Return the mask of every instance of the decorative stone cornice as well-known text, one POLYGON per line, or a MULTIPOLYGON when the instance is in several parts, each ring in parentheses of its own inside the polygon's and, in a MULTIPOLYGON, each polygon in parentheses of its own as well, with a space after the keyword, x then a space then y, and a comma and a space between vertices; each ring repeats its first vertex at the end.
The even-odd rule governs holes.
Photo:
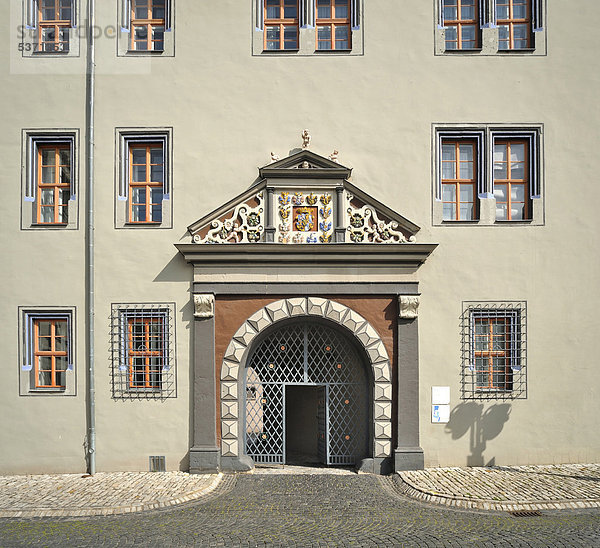
POLYGON ((199 318, 210 318, 214 317, 214 310, 215 298, 213 294, 193 294, 194 306, 194 317, 199 318))
POLYGON ((418 317, 418 309, 420 302, 420 297, 416 296, 398 295, 399 311, 399 317, 403 319, 414 319, 418 317))

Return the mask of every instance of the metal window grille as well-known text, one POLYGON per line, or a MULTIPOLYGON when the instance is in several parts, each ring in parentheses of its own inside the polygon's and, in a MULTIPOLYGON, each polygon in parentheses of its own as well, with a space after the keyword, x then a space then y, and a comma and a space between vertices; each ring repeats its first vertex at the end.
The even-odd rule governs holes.
POLYGON ((503 301, 501 302, 464 302, 461 318, 462 362, 462 399, 499 400, 525 399, 527 395, 526 370, 527 338, 527 324, 526 303, 521 301, 503 301))
POLYGON ((162 399, 176 397, 175 336, 173 324, 174 304, 113 304, 111 316, 112 389, 114 399, 162 399))
POLYGON ((149 472, 166 472, 166 456, 149 456, 149 472))

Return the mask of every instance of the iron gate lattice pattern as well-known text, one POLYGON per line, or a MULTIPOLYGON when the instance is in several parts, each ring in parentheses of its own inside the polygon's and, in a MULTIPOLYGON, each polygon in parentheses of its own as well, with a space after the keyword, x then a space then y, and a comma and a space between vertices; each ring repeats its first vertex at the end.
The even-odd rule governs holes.
POLYGON ((257 463, 285 463, 285 386, 290 385, 323 386, 317 411, 319 424, 319 455, 328 465, 353 465, 367 454, 367 433, 369 396, 367 378, 360 355, 351 340, 335 329, 321 323, 303 321, 282 326, 261 342, 250 357, 246 371, 245 404, 246 413, 245 430, 245 452, 257 463))

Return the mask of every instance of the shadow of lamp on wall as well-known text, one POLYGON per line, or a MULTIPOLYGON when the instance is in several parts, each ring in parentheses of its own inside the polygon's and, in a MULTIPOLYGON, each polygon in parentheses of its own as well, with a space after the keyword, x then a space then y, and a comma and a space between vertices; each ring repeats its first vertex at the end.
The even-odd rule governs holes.
POLYGON ((448 422, 445 427, 445 432, 451 434, 453 439, 459 439, 469 432, 470 438, 470 454, 467 458, 467 466, 495 466, 495 457, 484 463, 484 452, 487 446, 487 442, 495 438, 499 435, 509 418, 511 410, 511 405, 506 403, 493 405, 484 410, 484 405, 476 402, 466 402, 458 405, 452 409, 448 422))

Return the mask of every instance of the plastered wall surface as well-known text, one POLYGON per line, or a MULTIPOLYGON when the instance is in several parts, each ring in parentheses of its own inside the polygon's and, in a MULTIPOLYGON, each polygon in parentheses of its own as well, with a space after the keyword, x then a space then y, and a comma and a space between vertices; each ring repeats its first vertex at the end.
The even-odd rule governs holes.
MULTIPOLYGON (((434 2, 419 0, 366 2, 364 13, 364 56, 252 56, 253 20, 250 0, 176 1, 174 57, 117 57, 116 39, 101 35, 97 41, 95 194, 96 206, 96 340, 97 470, 146 470, 149 455, 165 455, 168 469, 185 469, 190 440, 191 270, 172 245, 188 240, 185 227, 249 187, 273 152, 283 157, 301 144, 300 130, 310 128, 313 152, 327 156, 337 148, 340 162, 353 168, 352 183, 420 226, 416 241, 440 245, 416 274, 388 274, 391 279, 418 279, 421 296, 419 318, 421 439, 426 466, 599 461, 600 431, 596 426, 598 379, 594 348, 600 329, 597 309, 600 288, 598 150, 600 144, 596 99, 600 90, 595 34, 591 26, 600 8, 587 0, 549 3, 547 56, 434 56, 434 2), (544 124, 544 226, 432 226, 432 125, 436 123, 544 124), (460 316, 464 300, 526 300, 528 313, 528 397, 484 414, 494 403, 465 408, 460 399, 460 316), (132 302, 176 302, 177 398, 160 401, 113 401, 110 389, 110 304, 132 302), (117 127, 173 127, 173 229, 115 229, 115 131, 117 127), (451 386, 451 410, 459 407, 463 417, 454 430, 430 422, 430 386, 451 386)), ((0 48, 0 120, 0 183, 6 192, 0 208, 0 240, 2 288, 0 334, 5 382, 0 387, 0 472, 84 472, 85 403, 84 156, 80 148, 81 176, 79 198, 80 229, 76 231, 20 231, 21 133, 24 128, 79 128, 85 142, 85 41, 81 43, 81 57, 63 59, 20 56, 16 26, 22 23, 19 1, 0 5, 1 20, 10 25, 8 41, 0 48), (17 306, 76 306, 77 310, 77 396, 19 396, 17 306)), ((96 20, 101 29, 118 25, 116 2, 97 2, 96 20)))

